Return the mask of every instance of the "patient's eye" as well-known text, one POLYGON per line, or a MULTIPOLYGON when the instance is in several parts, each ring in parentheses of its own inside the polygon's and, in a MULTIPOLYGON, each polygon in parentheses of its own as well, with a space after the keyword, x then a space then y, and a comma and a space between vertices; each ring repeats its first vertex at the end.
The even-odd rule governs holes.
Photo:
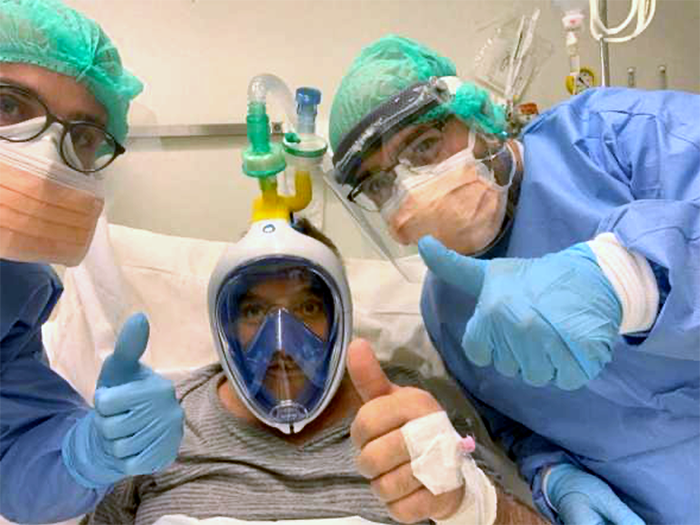
POLYGON ((268 307, 262 303, 250 301, 251 302, 244 302, 241 306, 240 310, 242 319, 247 322, 260 322, 265 317, 268 307))
POLYGON ((311 297, 294 307, 294 314, 305 320, 316 319, 324 315, 324 307, 323 302, 319 298, 311 297))

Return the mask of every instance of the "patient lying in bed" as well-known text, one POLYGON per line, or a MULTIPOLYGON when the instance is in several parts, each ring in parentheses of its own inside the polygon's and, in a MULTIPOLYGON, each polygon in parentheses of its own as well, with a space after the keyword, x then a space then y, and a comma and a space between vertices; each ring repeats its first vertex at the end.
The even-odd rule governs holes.
MULTIPOLYGON (((357 516, 376 523, 396 523, 384 504, 374 495, 369 481, 358 473, 356 463, 357 453, 350 436, 351 424, 363 403, 348 374, 344 373, 332 400, 319 415, 298 433, 285 434, 261 421, 250 409, 218 362, 200 369, 177 385, 177 394, 186 415, 185 434, 178 458, 169 469, 152 475, 138 476, 118 484, 84 523, 150 524, 167 515, 184 515, 202 519, 222 516, 245 520, 305 520, 357 516)), ((323 306, 328 303, 310 278, 298 272, 281 274, 271 281, 251 281, 250 289, 236 298, 240 318, 234 323, 236 333, 245 349, 261 338, 256 330, 247 330, 272 310, 281 309, 302 318, 305 327, 322 341, 328 337, 329 321, 323 306)), ((275 354, 261 383, 273 393, 283 381, 287 390, 302 390, 305 378, 293 360, 275 354), (288 371, 284 377, 278 373, 282 363, 288 371)), ((533 512, 497 486, 498 504, 497 524, 525 523, 530 524, 545 523, 533 512)), ((459 434, 473 434, 480 444, 480 429, 471 424, 479 418, 466 402, 455 407, 442 403, 459 434)), ((439 391, 413 371, 387 364, 384 369, 392 383, 432 390, 440 402, 439 391)), ((491 463, 494 453, 477 444, 473 457, 488 477, 496 478, 491 463)), ((303 222, 299 227, 307 236, 322 238, 309 224, 303 222)))

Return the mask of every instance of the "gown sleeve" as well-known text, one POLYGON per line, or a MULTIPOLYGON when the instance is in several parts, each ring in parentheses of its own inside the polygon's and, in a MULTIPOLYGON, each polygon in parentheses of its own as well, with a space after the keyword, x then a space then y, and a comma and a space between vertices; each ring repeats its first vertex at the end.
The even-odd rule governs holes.
POLYGON ((46 322, 62 291, 62 285, 49 266, 0 260, 0 470, 0 513, 10 520, 25 523, 44 523, 64 520, 90 512, 110 487, 99 490, 85 488, 76 482, 64 465, 62 457, 62 443, 66 432, 91 409, 76 391, 48 366, 41 335, 41 326, 46 322))
POLYGON ((700 126, 685 126, 683 115, 700 115, 699 97, 690 98, 684 103, 685 97, 666 97, 658 112, 622 117, 617 114, 609 114, 610 129, 618 136, 613 144, 627 175, 636 182, 631 187, 637 189, 636 178, 647 188, 658 187, 656 198, 645 198, 643 191, 641 197, 615 209, 601 221, 598 232, 613 232, 626 248, 645 256, 652 266, 659 282, 663 300, 662 308, 654 325, 638 350, 679 359, 700 361, 700 126))

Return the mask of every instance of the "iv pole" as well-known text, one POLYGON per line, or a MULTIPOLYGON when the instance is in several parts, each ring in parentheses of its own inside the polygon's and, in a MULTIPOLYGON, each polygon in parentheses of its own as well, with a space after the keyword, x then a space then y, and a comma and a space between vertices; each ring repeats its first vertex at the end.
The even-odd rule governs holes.
MULTIPOLYGON (((608 44, 604 36, 600 41, 601 76, 601 87, 608 87, 610 83, 609 55, 608 44)), ((599 9, 599 15, 600 19, 605 26, 607 26, 607 0, 600 0, 599 9)))

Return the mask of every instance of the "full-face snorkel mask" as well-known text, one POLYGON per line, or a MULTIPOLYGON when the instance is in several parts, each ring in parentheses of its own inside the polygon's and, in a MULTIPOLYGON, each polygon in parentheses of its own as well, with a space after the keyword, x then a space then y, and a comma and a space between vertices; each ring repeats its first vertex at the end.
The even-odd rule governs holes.
POLYGON ((210 322, 219 358, 228 378, 240 399, 259 420, 286 433, 298 433, 324 410, 334 396, 344 376, 346 352, 351 336, 352 324, 351 297, 341 261, 331 249, 319 241, 296 231, 286 220, 270 219, 255 222, 242 240, 226 249, 221 257, 209 283, 208 298, 210 322))
POLYGON ((241 401, 262 422, 287 434, 299 432, 322 412, 333 398, 344 376, 346 352, 352 332, 352 309, 350 292, 341 260, 331 248, 322 242, 297 230, 290 224, 293 214, 302 210, 312 201, 312 173, 316 171, 326 147, 325 141, 314 133, 316 107, 320 101, 320 92, 311 88, 297 89, 297 117, 291 117, 292 124, 298 120, 297 133, 288 133, 284 142, 284 154, 279 144, 270 142, 270 130, 266 107, 267 92, 277 95, 286 106, 292 107, 291 95, 283 81, 273 75, 265 74, 254 77, 249 87, 249 101, 247 118, 249 146, 242 154, 244 175, 258 179, 261 195, 253 201, 252 225, 245 237, 225 250, 210 280, 208 294, 210 324, 219 357, 226 374, 241 401), (295 194, 289 195, 278 192, 276 175, 287 167, 287 157, 294 168, 295 194))

